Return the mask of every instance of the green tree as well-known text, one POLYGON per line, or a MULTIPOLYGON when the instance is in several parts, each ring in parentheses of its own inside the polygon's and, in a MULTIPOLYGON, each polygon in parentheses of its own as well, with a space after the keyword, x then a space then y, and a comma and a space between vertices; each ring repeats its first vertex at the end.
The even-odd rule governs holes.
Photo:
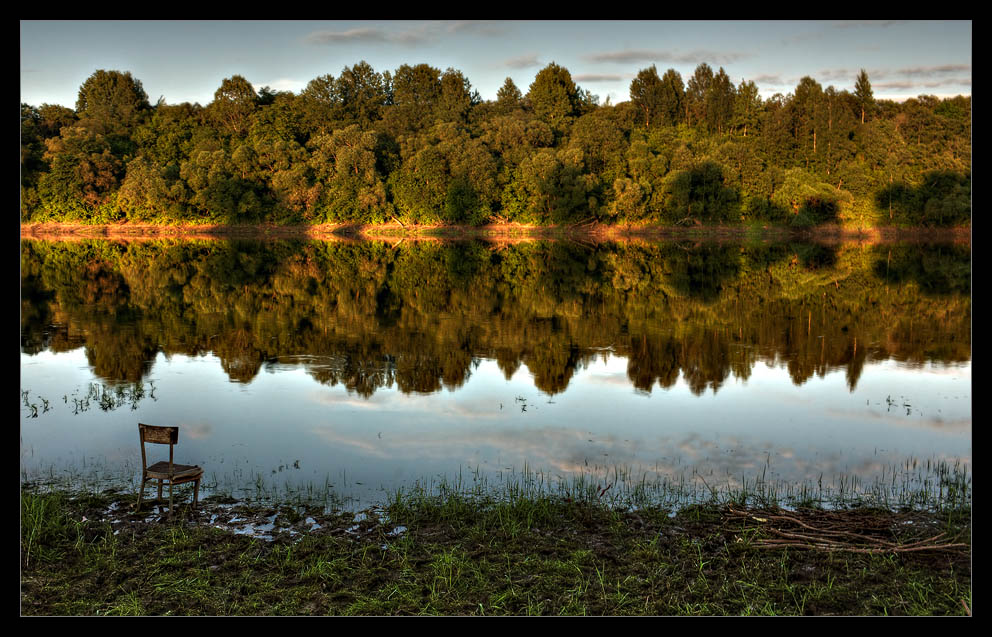
POLYGON ((793 104, 794 112, 795 136, 797 144, 804 159, 806 168, 810 168, 810 163, 815 160, 817 153, 817 136, 824 110, 823 105, 824 99, 822 86, 810 77, 806 76, 801 79, 794 93, 793 104))
POLYGON ((685 87, 681 76, 675 69, 668 69, 661 79, 662 83, 660 110, 667 125, 674 126, 684 120, 685 104, 685 87))
POLYGON ((729 127, 733 116, 735 96, 735 89, 729 77, 721 66, 717 73, 711 80, 705 96, 706 106, 706 120, 708 128, 722 134, 729 127))
POLYGON ((310 165, 313 171, 318 196, 312 217, 314 221, 358 221, 366 223, 382 222, 389 218, 391 212, 386 200, 386 185, 382 174, 378 171, 376 152, 378 134, 372 131, 363 131, 356 123, 344 129, 339 129, 328 135, 320 135, 311 141, 310 165))
POLYGON ((482 101, 477 91, 473 91, 470 83, 461 72, 449 67, 440 77, 440 94, 436 110, 436 122, 452 122, 463 123, 467 122, 470 109, 482 101))
POLYGON ((385 110, 383 126, 395 137, 412 134, 429 127, 434 123, 442 92, 441 71, 427 64, 411 66, 405 64, 396 69, 392 77, 392 104, 385 110))
POLYGON ((745 82, 743 78, 737 89, 734 102, 733 123, 734 127, 742 132, 742 136, 747 137, 748 129, 754 130, 759 120, 762 103, 756 84, 752 81, 745 82))
POLYGON ((336 80, 332 74, 326 74, 311 80, 300 94, 300 108, 303 127, 308 137, 331 132, 343 114, 343 107, 336 80))
POLYGON ((704 126, 708 123, 707 110, 707 98, 714 75, 711 67, 705 63, 701 63, 695 70, 687 85, 685 102, 686 112, 686 122, 691 125, 704 126))
POLYGON ((247 134, 251 118, 257 107, 258 96, 250 82, 239 75, 224 79, 214 95, 214 99, 208 108, 213 118, 222 129, 236 136, 243 136, 247 134))
POLYGON ((794 225, 813 225, 829 221, 836 221, 845 206, 853 202, 850 193, 818 180, 815 176, 800 168, 793 168, 785 172, 785 181, 775 192, 772 199, 773 203, 788 209, 794 214, 794 225))
POLYGON ((565 134, 581 107, 579 92, 568 70, 552 62, 539 71, 529 89, 527 98, 537 117, 548 124, 557 135, 565 134))
POLYGON ((643 115, 643 120, 646 127, 650 128, 653 114, 656 125, 665 105, 664 84, 658 75, 656 67, 653 65, 646 69, 642 69, 631 83, 630 88, 630 97, 639 110, 643 115))
POLYGON ((497 92, 497 98, 496 103, 498 108, 498 112, 503 115, 508 114, 521 106, 523 97, 519 89, 510 77, 507 77, 504 83, 497 92))
POLYGON ((855 82, 855 90, 854 94, 857 99, 857 103, 860 109, 861 119, 863 125, 866 121, 866 116, 871 115, 875 109, 876 105, 873 94, 872 88, 866 71, 862 68, 855 82))
POLYGON ((126 72, 98 70, 87 79, 80 87, 76 104, 76 112, 79 117, 94 134, 126 133, 137 123, 143 113, 150 108, 147 95, 144 90, 141 82, 126 72))
POLYGON ((502 198, 504 214, 511 219, 526 223, 557 224, 572 222, 588 217, 589 209, 588 195, 591 185, 588 176, 584 174, 581 150, 571 149, 557 152, 551 149, 541 149, 533 155, 526 158, 515 172, 513 180, 504 189, 502 198))
POLYGON ((364 130, 370 129, 380 118, 383 110, 391 101, 391 77, 376 72, 365 60, 350 67, 344 67, 336 82, 336 92, 347 123, 357 124, 364 130))

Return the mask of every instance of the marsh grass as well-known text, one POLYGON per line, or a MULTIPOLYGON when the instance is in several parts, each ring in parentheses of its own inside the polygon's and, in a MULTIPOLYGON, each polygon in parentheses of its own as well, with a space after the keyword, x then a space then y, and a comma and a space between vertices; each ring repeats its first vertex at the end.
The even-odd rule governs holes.
MULTIPOLYGON (((699 504, 714 505, 733 504, 743 507, 823 508, 830 509, 873 507, 894 510, 950 511, 971 507, 972 481, 970 465, 956 461, 911 458, 885 466, 872 479, 851 475, 823 476, 794 482, 767 478, 773 473, 769 462, 755 475, 719 475, 692 470, 672 475, 617 465, 591 465, 582 473, 565 476, 531 468, 526 462, 522 468, 485 473, 477 468, 462 468, 453 476, 442 475, 418 480, 410 487, 385 492, 378 498, 351 493, 346 475, 335 481, 329 475, 319 481, 280 480, 279 473, 239 469, 220 475, 210 471, 201 487, 201 496, 215 495, 262 504, 289 504, 299 507, 320 507, 326 512, 337 510, 357 511, 367 507, 413 500, 426 507, 432 502, 451 503, 453 494, 469 502, 485 501, 534 502, 546 499, 603 504, 614 510, 635 510, 646 507, 664 508, 673 511, 699 504)), ((44 490, 99 493, 109 489, 125 489, 137 493, 139 470, 128 463, 118 467, 91 460, 90 466, 77 469, 49 469, 29 475, 22 470, 21 484, 44 490)), ((178 485, 176 495, 181 498, 192 492, 192 486, 178 485)))

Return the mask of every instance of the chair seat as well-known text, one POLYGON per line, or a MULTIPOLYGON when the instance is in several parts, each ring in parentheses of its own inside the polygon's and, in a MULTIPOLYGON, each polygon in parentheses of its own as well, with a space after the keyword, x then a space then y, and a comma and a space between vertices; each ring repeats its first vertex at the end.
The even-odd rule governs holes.
POLYGON ((165 479, 174 482, 187 481, 196 479, 203 475, 203 470, 200 466, 192 465, 172 464, 173 471, 170 475, 169 467, 169 462, 161 461, 148 467, 145 471, 146 477, 157 479, 165 479))

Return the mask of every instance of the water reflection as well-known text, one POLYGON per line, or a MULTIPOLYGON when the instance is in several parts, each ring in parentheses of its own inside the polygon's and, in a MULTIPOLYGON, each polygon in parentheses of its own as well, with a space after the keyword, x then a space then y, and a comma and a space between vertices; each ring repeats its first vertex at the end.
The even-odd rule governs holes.
POLYGON ((601 244, 593 247, 552 241, 493 247, 482 242, 329 244, 313 242, 158 242, 142 243, 25 241, 22 251, 22 351, 68 351, 83 345, 95 374, 107 383, 138 382, 147 377, 156 354, 216 355, 230 380, 249 384, 263 368, 301 361, 316 381, 332 386, 340 384, 366 398, 394 384, 403 392, 429 393, 463 386, 480 359, 495 359, 508 378, 526 364, 538 389, 551 395, 565 391, 576 371, 604 350, 627 358, 629 383, 643 392, 670 387, 682 377, 696 394, 719 390, 730 377, 746 380, 757 363, 785 362, 795 384, 842 368, 853 391, 867 362, 891 359, 912 363, 970 361, 970 253, 967 246, 880 245, 601 244))
POLYGON ((136 459, 136 422, 181 425, 188 452, 219 484, 316 483, 368 499, 426 476, 456 473, 465 468, 491 475, 537 468, 562 476, 626 469, 652 476, 719 475, 724 486, 768 470, 770 477, 793 481, 876 473, 907 457, 970 461, 970 254, 967 246, 691 243, 432 243, 211 242, 168 240, 136 243, 24 241, 22 250, 21 377, 22 469, 34 471, 104 462, 128 473, 136 459))

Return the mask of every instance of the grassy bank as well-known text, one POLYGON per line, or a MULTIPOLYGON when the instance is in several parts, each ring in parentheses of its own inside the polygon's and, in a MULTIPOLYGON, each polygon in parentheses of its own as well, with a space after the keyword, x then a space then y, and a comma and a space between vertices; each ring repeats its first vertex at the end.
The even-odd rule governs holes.
POLYGON ((819 510, 744 509, 728 503, 686 507, 674 513, 660 506, 618 511, 595 500, 573 501, 558 497, 479 498, 456 494, 399 493, 384 507, 360 513, 326 512, 320 507, 249 505, 220 497, 210 498, 194 510, 182 505, 171 520, 151 507, 136 515, 132 510, 134 495, 109 491, 97 494, 21 490, 21 612, 25 615, 880 615, 965 615, 971 606, 971 508, 896 512, 878 509, 819 510))

